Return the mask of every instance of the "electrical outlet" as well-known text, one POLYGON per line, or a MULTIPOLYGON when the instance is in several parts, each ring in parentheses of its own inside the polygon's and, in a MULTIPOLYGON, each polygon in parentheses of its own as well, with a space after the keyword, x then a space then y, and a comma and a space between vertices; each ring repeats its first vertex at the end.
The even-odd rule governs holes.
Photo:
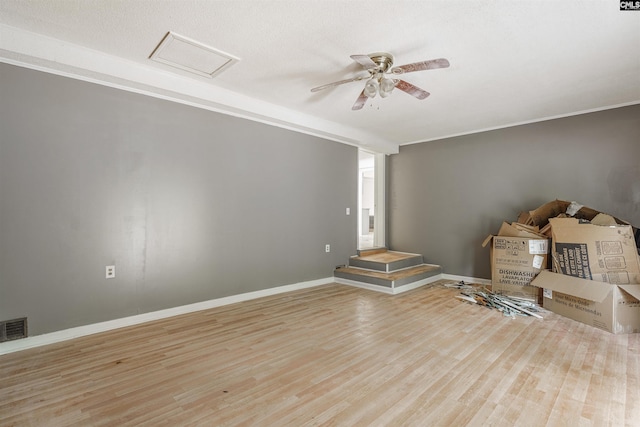
POLYGON ((115 265, 110 265, 112 266, 106 266, 106 273, 105 275, 107 279, 115 278, 115 265))
POLYGON ((348 206, 346 209, 346 215, 350 215, 350 209, 348 206))
POLYGON ((328 243, 325 247, 325 252, 329 253, 330 251, 330 246, 328 243))

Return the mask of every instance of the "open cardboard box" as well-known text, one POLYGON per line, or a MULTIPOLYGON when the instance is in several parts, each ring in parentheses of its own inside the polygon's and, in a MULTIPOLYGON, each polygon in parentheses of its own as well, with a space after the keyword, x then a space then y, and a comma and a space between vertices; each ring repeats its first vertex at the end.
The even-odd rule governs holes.
POLYGON ((583 323, 617 334, 635 333, 640 332, 640 284, 613 284, 583 279, 543 270, 532 282, 533 286, 543 289, 543 307, 556 313, 583 323))
POLYGON ((597 223, 587 223, 575 218, 550 218, 552 239, 551 252, 553 271, 571 276, 608 283, 623 284, 640 283, 640 261, 632 227, 628 225, 621 225, 611 221, 594 221, 597 223))
MULTIPOLYGON (((520 223, 540 227, 540 234, 547 234, 550 227, 549 220, 559 216, 570 217, 585 220, 592 221, 598 216, 603 214, 600 211, 572 202, 557 199, 544 204, 533 210, 520 213, 517 222, 520 223)), ((640 230, 632 226, 631 228, 637 248, 640 248, 640 230)), ((630 225, 628 222, 615 217, 609 216, 616 224, 623 225, 630 225)))
MULTIPOLYGON (((517 222, 543 227, 548 223, 549 219, 564 214, 570 217, 581 219, 585 219, 590 221, 601 212, 574 202, 565 201, 556 199, 556 200, 546 203, 531 211, 521 213, 517 222)), ((614 217, 617 223, 622 224, 628 224, 627 222, 614 217)))
POLYGON ((516 224, 509 224, 504 222, 497 236, 491 235, 486 238, 482 245, 484 247, 491 242, 490 250, 492 290, 502 294, 526 299, 541 304, 541 290, 531 285, 533 278, 542 270, 547 268, 549 248, 549 239, 538 234, 535 230, 519 228, 516 224))

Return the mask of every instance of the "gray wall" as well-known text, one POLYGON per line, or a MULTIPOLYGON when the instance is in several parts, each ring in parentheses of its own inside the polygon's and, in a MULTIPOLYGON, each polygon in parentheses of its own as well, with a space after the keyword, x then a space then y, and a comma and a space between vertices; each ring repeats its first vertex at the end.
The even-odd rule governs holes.
POLYGON ((424 254, 427 262, 443 265, 444 273, 490 279, 489 250, 480 246, 486 236, 497 231, 502 221, 515 221, 520 211, 533 209, 546 202, 556 199, 575 201, 626 220, 640 227, 640 105, 627 107, 482 133, 401 147, 400 153, 389 158, 389 246, 394 249, 424 254))
POLYGON ((0 63, 0 321, 28 315, 32 335, 278 286, 331 277, 335 266, 344 263, 356 252, 356 215, 345 216, 346 206, 356 212, 357 190, 357 152, 355 148, 282 129, 131 93, 0 63), (105 265, 116 264, 116 279, 105 280, 105 265), (324 253, 326 243, 333 245, 330 254, 324 253))

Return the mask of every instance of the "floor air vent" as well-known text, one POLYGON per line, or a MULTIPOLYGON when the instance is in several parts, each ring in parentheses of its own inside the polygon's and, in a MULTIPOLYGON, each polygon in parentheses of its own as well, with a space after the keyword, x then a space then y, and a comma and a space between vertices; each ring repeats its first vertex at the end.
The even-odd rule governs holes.
POLYGON ((5 321, 0 321, 0 342, 3 342, 27 337, 27 317, 5 321))

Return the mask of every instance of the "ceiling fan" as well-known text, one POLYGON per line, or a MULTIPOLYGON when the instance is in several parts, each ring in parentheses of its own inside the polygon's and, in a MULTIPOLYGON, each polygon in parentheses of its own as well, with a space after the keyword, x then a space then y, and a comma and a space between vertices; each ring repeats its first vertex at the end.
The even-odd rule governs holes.
POLYGON ((420 100, 424 99, 430 95, 430 93, 414 85, 396 77, 405 73, 442 68, 446 68, 450 65, 447 59, 442 58, 424 61, 398 66, 392 68, 394 59, 391 54, 384 52, 379 52, 366 55, 351 55, 350 57, 364 68, 370 74, 334 82, 313 88, 310 92, 315 92, 347 83, 368 79, 365 86, 352 108, 352 110, 358 110, 362 109, 368 98, 373 98, 379 93, 381 97, 386 97, 390 95, 394 88, 396 88, 409 94, 420 100))

